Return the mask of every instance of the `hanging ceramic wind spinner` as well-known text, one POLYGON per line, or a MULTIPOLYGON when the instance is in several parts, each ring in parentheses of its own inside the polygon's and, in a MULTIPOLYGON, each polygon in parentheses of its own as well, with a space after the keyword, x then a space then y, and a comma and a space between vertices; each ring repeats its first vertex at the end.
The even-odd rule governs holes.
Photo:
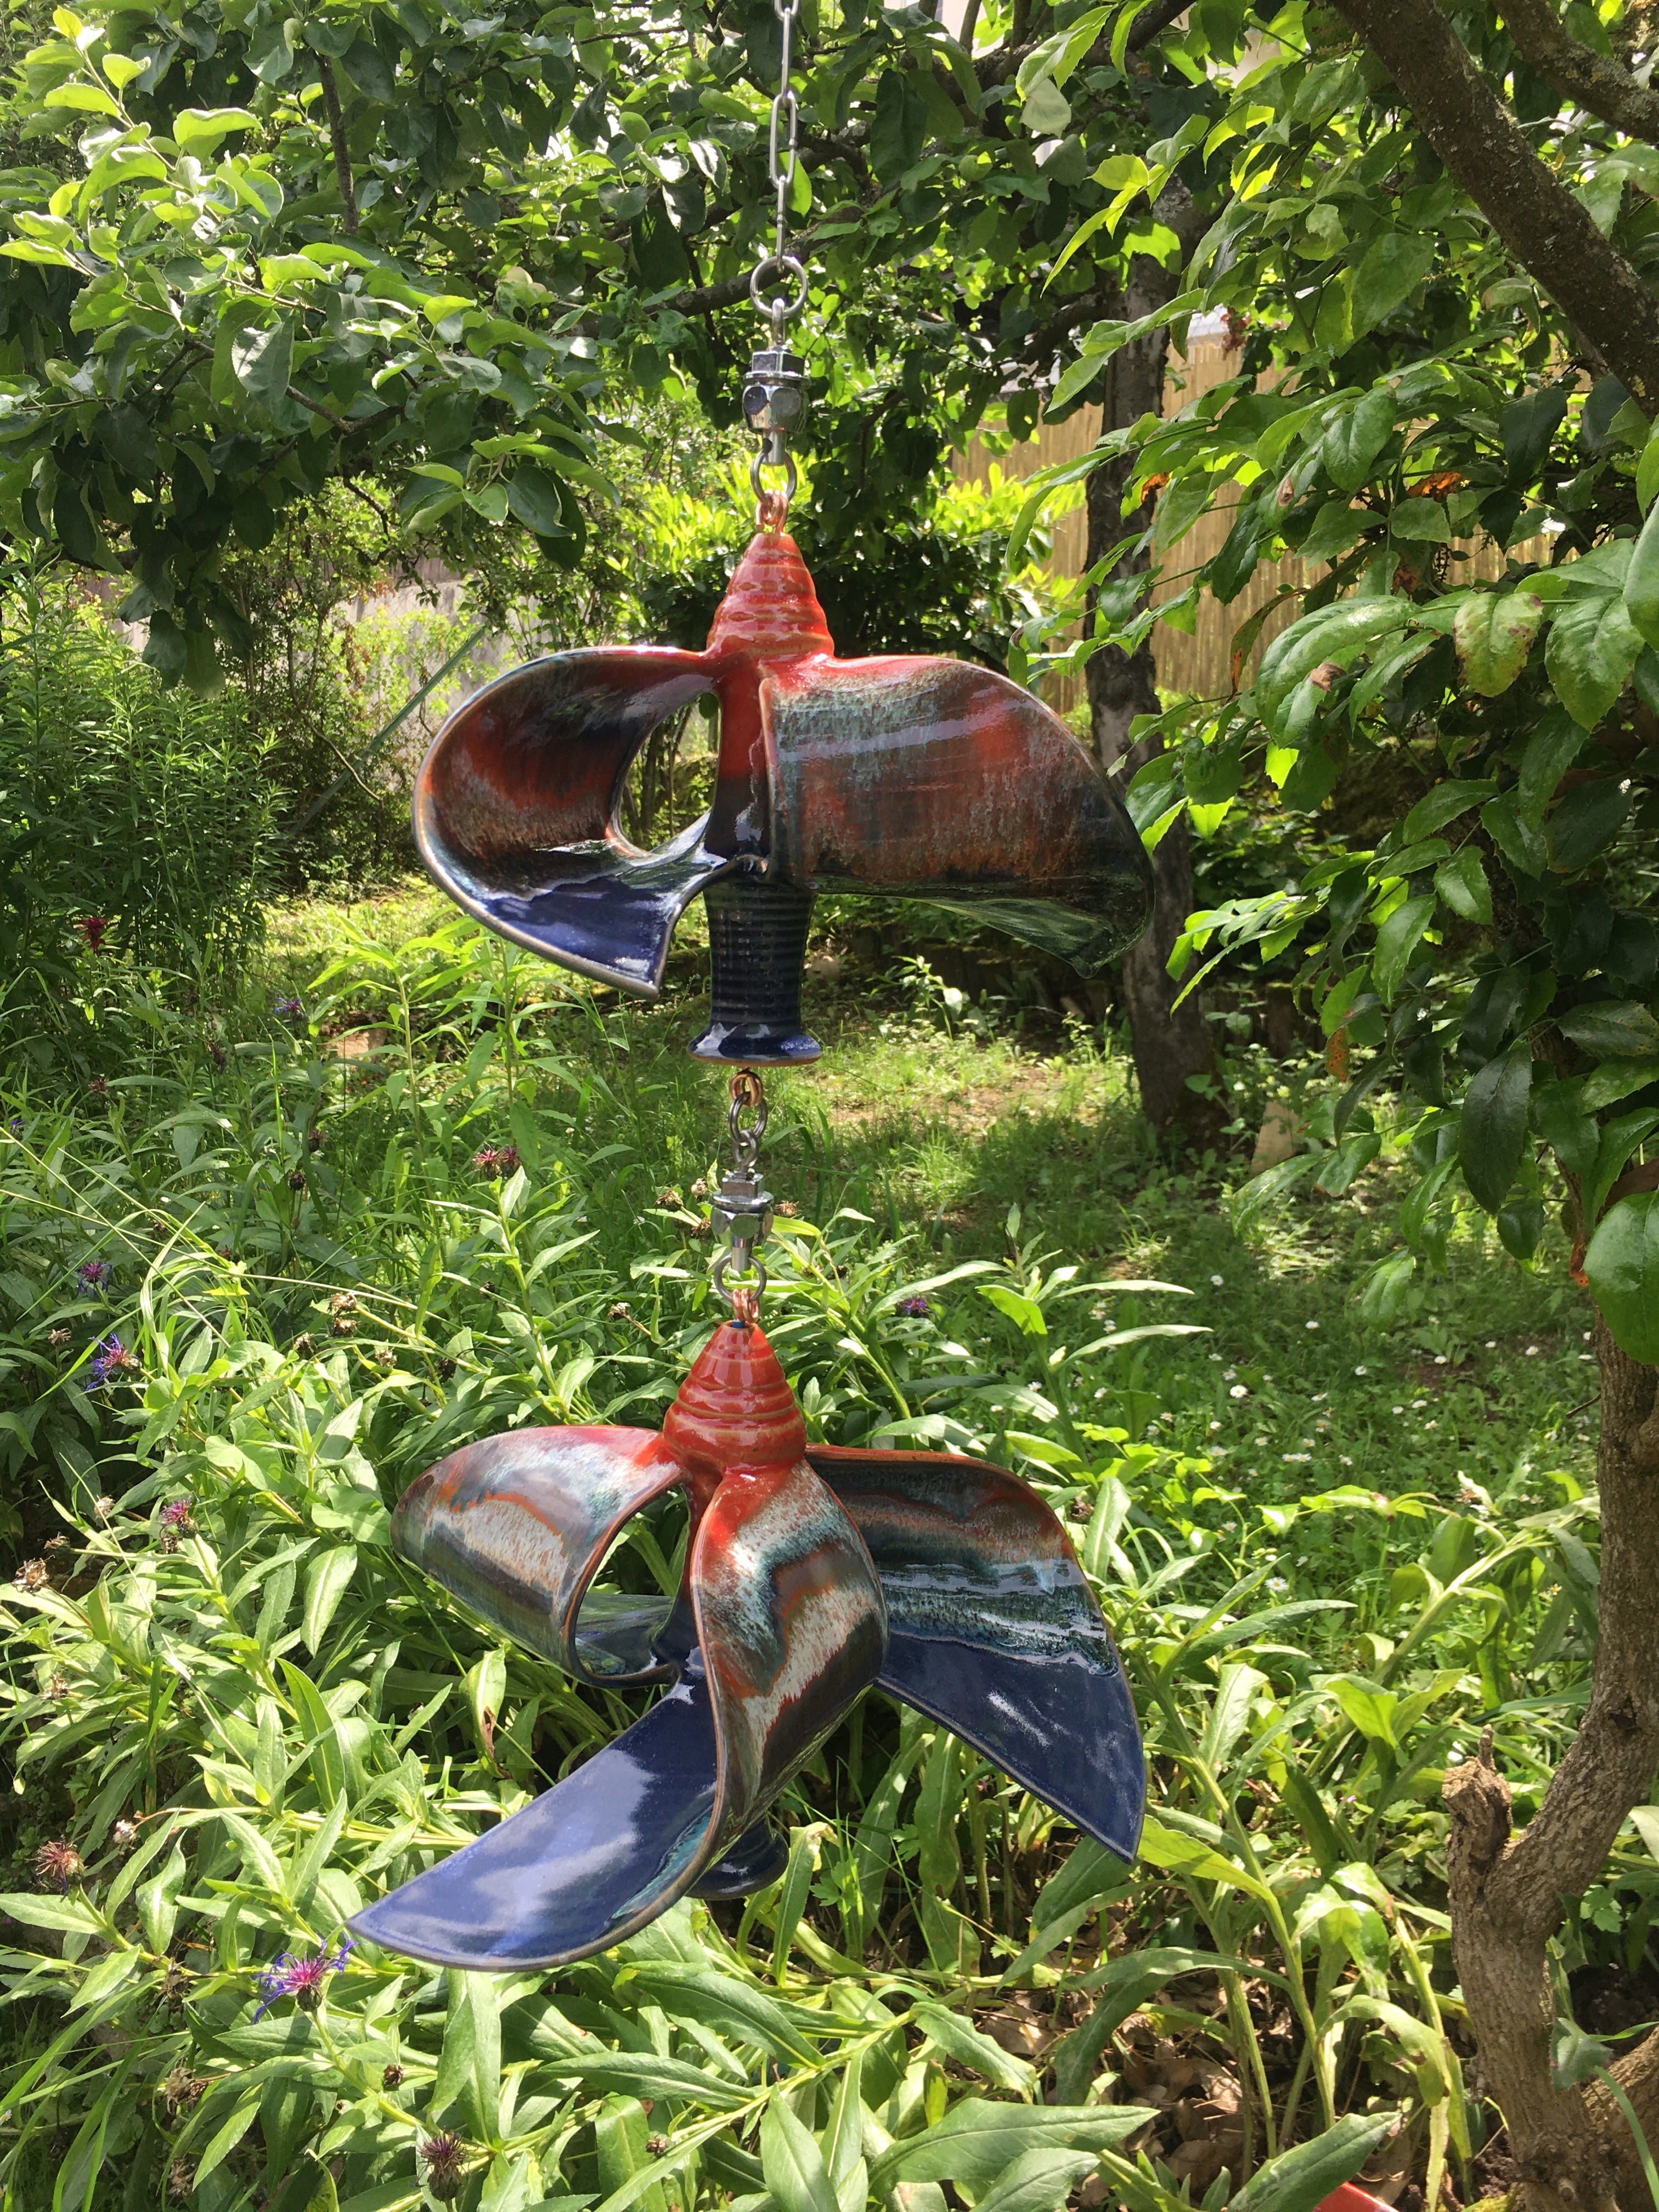
MULTIPOLYGON (((658 1431, 581 1425, 513 1431, 461 1449, 416 1481, 393 1514, 393 1547, 476 1614, 586 1685, 664 1685, 657 1701, 615 1741, 510 1817, 356 1916, 356 1936, 444 1966, 508 1972, 555 1966, 616 1943, 684 1894, 737 1896, 776 1879, 785 1857, 764 1816, 853 1704, 877 1684, 949 1729, 1116 1854, 1133 1856, 1144 1807, 1145 1767, 1133 1710, 1104 1622, 1058 1518, 1033 1491, 1006 1471, 954 1455, 816 1446, 757 1317, 772 1205, 756 1168, 766 1109, 758 1078, 745 1066, 732 1081, 735 1160, 711 1212, 732 1246, 713 1273, 733 1314, 703 1347, 658 1431), (593 1587, 629 1518, 679 1487, 690 1510, 684 1573, 675 1600, 644 1600, 593 1587)), ((755 356, 744 404, 764 465, 786 470, 786 494, 761 496, 761 530, 742 557, 702 653, 651 645, 572 650, 532 663, 477 694, 441 731, 416 778, 416 837, 438 882, 489 927, 587 976, 655 998, 672 928, 695 896, 705 897, 712 947, 713 1018, 693 1051, 709 1060, 787 1065, 818 1056, 800 1021, 801 958, 817 888, 960 906, 1093 972, 1146 926, 1151 870, 1139 840, 1097 765, 1054 714, 1004 677, 955 659, 905 655, 838 661, 800 554, 783 530, 804 364, 783 343, 807 276, 783 244, 797 118, 788 84, 794 0, 779 0, 783 72, 770 133, 778 240, 750 283, 774 341, 755 356), (617 825, 624 776, 653 726, 704 694, 718 700, 721 731, 715 793, 708 815, 654 854, 634 848, 617 825), (794 300, 762 298, 770 277, 794 283, 794 300)))
POLYGON ((1030 1489, 1004 1471, 951 1455, 814 1446, 771 1347, 757 1325, 740 1320, 720 1327, 700 1355, 658 1432, 623 1427, 572 1426, 509 1432, 455 1452, 410 1487, 393 1516, 393 1546, 480 1616, 580 1680, 604 1687, 668 1680, 673 1686, 622 1736, 511 1818, 356 1916, 354 1934, 437 1965, 503 1972, 554 1966, 619 1942, 684 1894, 736 1895, 777 1878, 785 1859, 763 1815, 855 1700, 875 1684, 936 1719, 1118 1854, 1133 1857, 1140 1826, 1145 1773, 1135 1717, 1112 1642, 1059 1520, 1030 1489), (678 1485, 688 1493, 692 1525, 681 1592, 673 1602, 590 1591, 610 1545, 628 1518, 678 1485))

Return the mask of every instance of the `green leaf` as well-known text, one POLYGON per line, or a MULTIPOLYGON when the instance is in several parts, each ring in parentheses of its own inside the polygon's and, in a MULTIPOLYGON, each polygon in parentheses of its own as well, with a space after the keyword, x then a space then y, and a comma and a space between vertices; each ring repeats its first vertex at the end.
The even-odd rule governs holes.
POLYGON ((1522 757, 1515 801, 1522 820, 1535 827, 1540 823, 1562 779, 1588 738, 1588 731, 1569 714, 1557 709, 1546 715, 1528 742, 1522 757))
POLYGON ((1403 848, 1436 835, 1466 811, 1482 804, 1494 794, 1497 786, 1489 780, 1462 781, 1449 778, 1439 783, 1411 809, 1400 832, 1403 848))
POLYGON ((1367 481, 1373 465, 1394 430, 1396 409, 1395 392, 1384 385, 1373 390, 1339 416, 1326 431, 1320 447, 1322 462, 1333 483, 1345 494, 1356 494, 1367 481))
POLYGON ((227 107, 212 109, 184 109, 173 118, 172 134, 181 151, 201 156, 211 154, 228 134, 259 128, 258 117, 243 108, 227 107))
POLYGON ((1401 305, 1418 287, 1434 263, 1434 240, 1389 229, 1375 239, 1354 272, 1352 337, 1358 340, 1401 305))
POLYGON ((1465 687, 1483 696, 1498 696, 1513 684, 1524 665, 1543 617, 1543 604, 1533 592, 1517 590, 1506 592, 1475 592, 1459 606, 1453 628, 1455 647, 1465 687))
MULTIPOLYGON (((1630 621, 1644 641, 1659 647, 1659 510, 1651 510, 1633 549, 1624 586, 1624 605, 1630 621)), ((1651 436, 1643 453, 1641 467, 1652 476, 1649 455, 1659 456, 1659 447, 1651 436)), ((1651 483, 1647 496, 1653 496, 1651 483)), ((1659 458, 1652 466, 1659 468, 1659 458)))
POLYGON ((1401 599, 1347 600, 1297 622, 1274 641, 1264 653, 1255 688, 1256 705, 1264 722, 1275 735, 1282 735, 1288 708, 1297 688, 1327 660, 1346 668, 1357 655, 1411 620, 1411 603, 1401 599))
POLYGON ((1595 1113, 1659 1080, 1659 1056, 1643 1061, 1616 1060, 1606 1063, 1593 1071, 1585 1081, 1581 1101, 1586 1114, 1595 1113))
POLYGON ((519 521, 541 538, 555 538, 571 536, 560 480, 539 466, 524 463, 515 470, 506 488, 508 508, 519 521))
POLYGON ((1644 643, 1621 599, 1613 592, 1575 592, 1557 604, 1546 649, 1546 668, 1557 694, 1577 722, 1590 730, 1603 720, 1623 690, 1644 643))
POLYGON ((1471 843, 1462 848, 1437 870, 1434 880, 1437 895, 1461 919, 1488 926, 1493 921, 1491 888, 1478 849, 1471 843))
POLYGON ((322 1641, 356 1569, 357 1557, 356 1547, 349 1545, 331 1548, 318 1555, 311 1563, 307 1577, 302 1631, 306 1645, 313 1655, 321 1650, 322 1641))
POLYGON ((837 2198, 817 2142, 785 2101, 781 2092, 774 2094, 763 2114, 760 2134, 762 2165, 767 2186, 781 2212, 839 2212, 837 2198))
POLYGON ((1574 874, 1596 857, 1617 836, 1631 810, 1631 793, 1626 780, 1609 775, 1580 784, 1568 792, 1550 817, 1544 830, 1550 868, 1560 873, 1574 874))
POLYGON ((934 2127, 895 2143, 871 2164, 871 2194, 883 2199, 900 2183, 953 2180, 977 2192, 991 2186, 1018 2158, 1036 2149, 1105 2149, 1122 2142, 1149 2121, 1151 2109, 1139 2106, 1031 2106, 969 2098, 957 2103, 934 2127))
POLYGON ((1389 533, 1398 543, 1449 544, 1451 535, 1449 519, 1444 506, 1439 500, 1425 496, 1408 496, 1395 504, 1389 515, 1389 533))
POLYGON ((1584 1255, 1583 1269, 1597 1305, 1617 1343, 1629 1358, 1648 1364, 1659 1364, 1659 1192, 1640 1193, 1619 1200, 1597 1227, 1584 1255))
POLYGON ((1510 798, 1502 797, 1491 800, 1481 811, 1480 822, 1505 860, 1521 876, 1541 876, 1547 865, 1547 854, 1544 840, 1536 830, 1522 820, 1510 798))
POLYGON ((1245 2188, 1231 2198, 1227 2212, 1311 2212, 1359 2170, 1400 2121, 1397 2112, 1349 2113, 1316 2137, 1282 2152, 1260 2166, 1245 2188))
POLYGON ((1035 2077, 1032 2065, 1014 2057, 975 2027, 969 2019, 945 2005, 924 2001, 915 2007, 915 2020, 929 2039, 945 2055, 994 2084, 1026 2096, 1030 2094, 1035 2077))
POLYGON ((1459 1156, 1465 1182, 1476 1200, 1488 1212, 1496 1213, 1506 1198, 1519 1167, 1526 1140, 1532 1059, 1524 1042, 1489 1063, 1472 1079, 1464 1100, 1459 1133, 1459 1156))
POLYGON ((103 1924, 91 1905, 76 1899, 29 1893, 0 1894, 0 1911, 27 1926, 81 1934, 99 1933, 103 1924))
POLYGON ((978 2200, 976 2212, 1055 2212, 1066 2203, 1074 2185, 1097 2163, 1094 2154, 1085 2151, 1041 2148, 1024 2153, 1007 2167, 990 2191, 978 2200))
POLYGON ((1659 1024, 1647 1006, 1638 1002, 1606 1000, 1582 1006, 1558 1017, 1558 1026, 1572 1042, 1595 1058, 1652 1056, 1659 1048, 1659 1024))
POLYGON ((236 380, 249 396, 275 411, 283 405, 291 375, 294 333, 291 319, 283 315, 271 326, 244 329, 233 338, 230 348, 231 366, 236 380))
POLYGON ((890 68, 878 79, 871 121, 869 147, 871 161, 879 179, 896 178, 919 161, 927 140, 927 106, 901 70, 890 68))
POLYGON ((1372 981, 1385 1006, 1392 1004, 1410 960, 1435 914, 1437 899, 1431 894, 1404 901, 1381 926, 1371 962, 1372 981))
POLYGON ((1048 405, 1052 411, 1064 406, 1087 387, 1112 355, 1188 313, 1201 303, 1202 294, 1188 289, 1165 305, 1133 321, 1103 321, 1094 325, 1084 339, 1080 356, 1063 374, 1048 405))

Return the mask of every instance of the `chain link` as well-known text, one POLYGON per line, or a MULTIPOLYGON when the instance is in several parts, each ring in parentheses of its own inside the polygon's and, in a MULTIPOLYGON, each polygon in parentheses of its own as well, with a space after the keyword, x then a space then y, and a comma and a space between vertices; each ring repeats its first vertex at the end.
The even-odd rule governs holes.
POLYGON ((787 324, 804 307, 808 288, 807 270, 799 258, 787 251, 788 205, 798 168, 799 104, 791 85, 793 35, 800 10, 800 0, 773 0, 774 11, 781 27, 780 88, 771 104, 769 123, 769 179, 775 198, 775 234, 771 251, 762 258, 750 279, 750 297, 762 312, 770 315, 775 345, 782 347, 787 324))

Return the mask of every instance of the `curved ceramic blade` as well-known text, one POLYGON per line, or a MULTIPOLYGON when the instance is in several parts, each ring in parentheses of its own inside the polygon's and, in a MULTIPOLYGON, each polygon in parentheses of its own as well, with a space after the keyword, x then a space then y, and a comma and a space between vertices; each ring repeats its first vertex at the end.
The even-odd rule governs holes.
POLYGON ((882 1669, 886 1639, 884 1596, 866 1547, 834 1494, 804 1459, 793 1463, 728 1468, 700 1523, 691 1553, 691 1589, 702 1653, 715 1709, 720 1753, 722 1794, 750 1820, 768 1805, 882 1669))
POLYGON ((475 1971, 526 1971, 557 1966, 616 1943, 648 1922, 687 1888, 713 1855, 707 1848, 715 1806, 717 1757, 714 1715, 706 1684, 689 1668, 684 1677, 626 1732, 519 1813, 357 1914, 349 1924, 354 1936, 433 1964, 475 1971))
MULTIPOLYGON (((744 1886, 763 1861, 754 1830, 770 1802, 881 1668, 884 1644, 882 1593, 863 1543, 835 1498, 805 1462, 728 1470, 704 1514, 691 1552, 689 1583, 702 1648, 688 1656, 681 1680, 631 1729, 519 1814, 356 1916, 350 1926, 365 1939, 434 1963, 489 1972, 552 1967, 617 1942, 707 1877, 744 1886)), ((568 1619, 580 1599, 580 1577, 565 1567, 561 1524, 578 1468, 589 1465, 595 1486, 610 1485, 605 1513, 632 1477, 644 1485, 654 1463, 631 1447, 647 1431, 552 1429, 513 1467, 506 1490, 487 1455, 527 1439, 512 1435, 473 1446, 433 1471, 398 1506, 393 1541, 432 1572, 434 1557, 466 1565, 465 1601, 518 1634, 507 1610, 539 1630, 535 1649, 550 1649, 549 1610, 526 1605, 538 1585, 524 1540, 533 1522, 568 1619), (479 1510, 486 1515, 483 1539, 455 1537, 479 1510), (425 1484, 434 1486, 409 1516, 404 1509, 425 1484), (410 1549, 410 1528, 421 1530, 421 1553, 410 1549), (512 1572, 490 1573, 505 1554, 512 1572)))
POLYGON ((687 903, 735 862, 705 850, 700 823, 653 854, 641 854, 621 836, 612 820, 629 763, 653 727, 714 685, 704 657, 671 647, 592 647, 549 656, 513 672, 476 694, 451 717, 428 752, 416 779, 412 814, 416 846, 435 879, 465 910, 497 932, 572 969, 648 999, 658 996, 669 939, 687 903))
POLYGON ((671 1611, 671 1601, 586 1591, 612 1540, 631 1515, 686 1476, 657 1431, 610 1426, 562 1426, 508 1431, 464 1448, 437 1464, 407 1490, 392 1516, 392 1547, 481 1617, 581 1680, 605 1685, 661 1678, 673 1668, 654 1647, 671 1611))
POLYGON ((1054 714, 1007 678, 973 664, 939 658, 887 656, 847 662, 811 661, 769 669, 759 695, 772 764, 770 867, 826 890, 894 894, 973 907, 996 927, 1060 953, 1084 974, 1092 973, 1139 934, 1151 914, 1152 871, 1143 844, 1097 763, 1054 714))
POLYGON ((1034 1492, 1006 1472, 955 1455, 811 1447, 808 1457, 856 1523, 883 1581, 890 1632, 881 1686, 948 1727, 1112 1850, 1133 1860, 1145 1807, 1145 1762, 1133 1705, 1103 1618, 1059 1520, 1034 1492))

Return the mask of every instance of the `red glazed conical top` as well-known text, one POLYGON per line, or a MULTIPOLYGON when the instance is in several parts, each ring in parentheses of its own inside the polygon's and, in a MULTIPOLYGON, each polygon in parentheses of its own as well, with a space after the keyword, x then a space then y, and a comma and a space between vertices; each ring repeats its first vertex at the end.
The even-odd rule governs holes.
POLYGON ((707 650, 712 655, 732 653, 761 653, 782 658, 833 653, 833 644, 809 573, 793 538, 781 532, 762 531, 754 537, 740 560, 711 627, 707 650))
POLYGON ((667 1446, 683 1462, 721 1469, 732 1465, 793 1464, 805 1454, 805 1425, 775 1353, 759 1326, 740 1327, 727 1323, 716 1331, 691 1368, 664 1421, 662 1433, 667 1446))

